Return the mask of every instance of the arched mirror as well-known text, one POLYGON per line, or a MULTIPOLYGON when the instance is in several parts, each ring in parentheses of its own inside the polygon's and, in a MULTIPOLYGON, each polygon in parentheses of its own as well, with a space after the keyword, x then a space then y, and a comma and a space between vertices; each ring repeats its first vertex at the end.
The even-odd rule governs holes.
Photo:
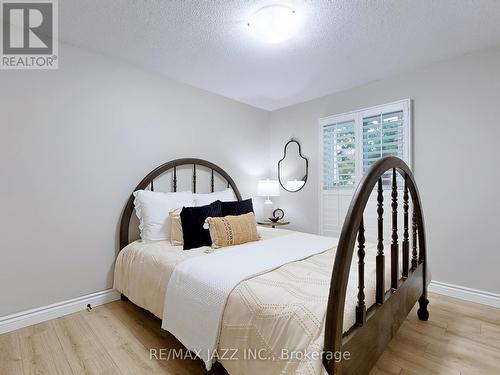
POLYGON ((305 185, 308 175, 308 159, 302 155, 300 143, 296 140, 292 139, 285 145, 283 158, 278 163, 278 179, 281 186, 288 192, 296 192, 302 189, 305 185))

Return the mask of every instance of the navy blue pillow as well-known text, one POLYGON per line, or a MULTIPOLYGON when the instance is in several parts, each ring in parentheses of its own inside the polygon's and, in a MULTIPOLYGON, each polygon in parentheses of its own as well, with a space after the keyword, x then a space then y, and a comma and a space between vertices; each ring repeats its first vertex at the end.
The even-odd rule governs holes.
POLYGON ((221 205, 221 201, 215 201, 209 205, 197 207, 183 207, 183 208, 180 214, 183 232, 183 240, 184 242, 183 249, 187 250, 204 246, 211 246, 212 243, 209 230, 203 228, 205 221, 207 217, 222 217, 221 205))
POLYGON ((254 213, 252 199, 250 199, 239 201, 221 202, 222 216, 234 215, 235 216, 246 214, 251 212, 254 213))

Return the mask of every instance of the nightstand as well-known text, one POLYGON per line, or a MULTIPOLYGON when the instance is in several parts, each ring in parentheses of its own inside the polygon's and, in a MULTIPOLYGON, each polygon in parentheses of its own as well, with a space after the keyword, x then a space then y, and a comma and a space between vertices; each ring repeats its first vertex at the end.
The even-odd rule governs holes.
POLYGON ((267 221, 258 221, 257 223, 260 225, 267 226, 273 228, 284 226, 290 224, 290 222, 288 221, 282 221, 274 222, 266 220, 267 221))

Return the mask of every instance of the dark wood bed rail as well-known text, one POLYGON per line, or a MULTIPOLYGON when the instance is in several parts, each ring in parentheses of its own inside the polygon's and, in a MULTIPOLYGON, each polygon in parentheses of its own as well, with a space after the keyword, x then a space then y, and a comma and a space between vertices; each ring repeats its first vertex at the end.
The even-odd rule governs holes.
POLYGON ((414 177, 409 168, 401 159, 394 157, 385 157, 374 163, 358 185, 345 219, 336 252, 330 287, 325 326, 325 337, 323 363, 328 374, 367 374, 382 353, 386 346, 417 301, 419 305, 418 315, 421 320, 427 320, 429 315, 427 310, 426 249, 424 222, 420 197, 414 177), (365 254, 365 235, 363 215, 368 201, 375 187, 377 194, 377 223, 376 286, 376 304, 368 308, 365 304, 364 258, 373 254, 365 254), (392 211, 391 262, 391 288, 386 293, 385 280, 385 260, 383 236, 383 224, 384 201, 382 176, 388 172, 392 172, 391 202, 390 207, 392 211), (344 335, 343 324, 346 292, 356 239, 358 260, 358 299, 356 309, 356 324, 344 335), (398 196, 397 173, 401 174, 403 181, 403 228, 402 245, 400 248, 398 230, 398 196), (412 224, 412 250, 410 266, 409 201, 410 195, 413 207, 412 224), (399 278, 399 259, 400 249, 402 253, 402 278, 399 278), (349 352, 349 359, 338 360, 336 355, 349 352))
MULTIPOLYGON (((237 199, 241 201, 241 195, 234 181, 227 172, 215 164, 202 159, 190 158, 183 158, 170 161, 156 168, 147 175, 136 187, 133 191, 148 189, 154 192, 154 180, 170 170, 172 170, 172 182, 171 191, 176 193, 178 184, 177 179, 177 168, 184 166, 192 166, 192 191, 196 194, 197 186, 197 166, 201 166, 211 170, 210 181, 211 192, 214 192, 215 182, 214 172, 218 173, 227 183, 227 188, 231 187, 235 194, 237 199)), ((120 225, 119 246, 120 250, 129 244, 129 227, 134 208, 133 202, 134 198, 132 193, 128 200, 121 217, 120 225)))

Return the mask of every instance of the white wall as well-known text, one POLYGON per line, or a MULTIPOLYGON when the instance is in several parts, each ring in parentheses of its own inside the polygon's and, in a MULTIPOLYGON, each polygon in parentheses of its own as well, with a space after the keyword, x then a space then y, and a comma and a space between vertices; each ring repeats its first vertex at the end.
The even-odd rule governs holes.
POLYGON ((245 197, 255 194, 257 180, 266 176, 269 157, 268 113, 243 104, 150 74, 125 64, 67 46, 62 44, 60 67, 58 71, 0 71, 0 194, 2 198, 0 223, 0 316, 57 302, 111 287, 113 267, 117 244, 117 227, 120 214, 133 188, 153 168, 171 159, 182 157, 198 157, 212 161, 224 168, 235 180, 245 197))
POLYGON ((293 224, 291 228, 312 232, 318 232, 318 159, 319 155, 318 118, 381 104, 410 97, 414 100, 414 169, 422 198, 427 230, 428 251, 434 280, 492 292, 500 294, 500 249, 498 235, 498 214, 500 210, 500 155, 498 144, 500 137, 500 47, 487 51, 483 51, 378 82, 276 111, 271 114, 271 164, 274 169, 281 156, 284 143, 293 136, 301 141, 304 154, 310 158, 310 173, 307 185, 298 193, 281 192, 280 204, 293 224))

